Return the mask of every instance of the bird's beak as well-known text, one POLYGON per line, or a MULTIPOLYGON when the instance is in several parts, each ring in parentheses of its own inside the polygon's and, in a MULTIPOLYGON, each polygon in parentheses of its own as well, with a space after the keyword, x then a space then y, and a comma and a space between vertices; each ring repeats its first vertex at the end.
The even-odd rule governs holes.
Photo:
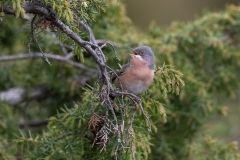
POLYGON ((138 55, 136 51, 135 50, 131 48, 131 49, 134 53, 134 55, 138 55))
POLYGON ((129 54, 129 56, 133 57, 135 54, 129 54))

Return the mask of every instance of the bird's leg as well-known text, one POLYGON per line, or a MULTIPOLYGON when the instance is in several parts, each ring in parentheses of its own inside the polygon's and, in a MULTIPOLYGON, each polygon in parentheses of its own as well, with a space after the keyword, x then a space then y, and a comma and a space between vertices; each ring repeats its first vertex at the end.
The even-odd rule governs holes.
POLYGON ((110 99, 110 102, 113 107, 114 110, 117 111, 119 110, 119 108, 115 102, 113 102, 115 101, 110 99))
POLYGON ((138 106, 137 102, 136 102, 132 99, 131 98, 133 108, 132 108, 135 112, 138 108, 138 106))

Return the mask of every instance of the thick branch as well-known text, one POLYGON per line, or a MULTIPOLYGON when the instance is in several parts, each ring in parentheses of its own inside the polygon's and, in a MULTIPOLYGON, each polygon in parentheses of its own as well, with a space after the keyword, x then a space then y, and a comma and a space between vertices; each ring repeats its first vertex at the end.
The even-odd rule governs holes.
MULTIPOLYGON (((33 2, 26 2, 26 3, 23 7, 27 14, 28 13, 37 14, 37 15, 45 17, 46 19, 50 21, 56 26, 60 29, 78 44, 84 48, 85 48, 87 52, 91 54, 94 59, 100 66, 104 66, 105 65, 103 61, 99 58, 95 51, 91 46, 91 43, 88 42, 83 40, 75 33, 65 24, 60 20, 56 18, 56 16, 54 12, 46 7, 43 3, 38 2, 40 1, 35 1, 33 2)), ((5 14, 10 14, 15 15, 16 13, 16 11, 12 9, 11 5, 7 4, 9 5, 3 5, 3 12, 7 13, 5 14)), ((96 45, 95 47, 97 47, 96 45)))

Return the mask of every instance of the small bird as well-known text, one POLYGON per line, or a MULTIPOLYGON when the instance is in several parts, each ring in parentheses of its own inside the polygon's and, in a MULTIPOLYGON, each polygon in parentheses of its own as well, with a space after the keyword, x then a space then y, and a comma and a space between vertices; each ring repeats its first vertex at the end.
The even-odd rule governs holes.
POLYGON ((116 74, 112 76, 111 81, 112 79, 112 83, 114 83, 116 87, 123 91, 127 91, 128 92, 136 95, 140 94, 148 89, 152 82, 154 77, 154 73, 155 57, 153 52, 149 46, 139 46, 138 48, 132 49, 134 53, 135 54, 130 54, 131 58, 130 62, 128 63, 119 70, 116 74))

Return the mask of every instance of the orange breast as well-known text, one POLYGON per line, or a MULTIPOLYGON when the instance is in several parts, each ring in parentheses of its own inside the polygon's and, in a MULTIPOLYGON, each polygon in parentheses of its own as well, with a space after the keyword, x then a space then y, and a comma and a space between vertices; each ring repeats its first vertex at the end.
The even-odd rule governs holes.
POLYGON ((123 74, 119 76, 115 79, 114 83, 118 89, 119 88, 121 90, 127 90, 127 92, 135 94, 139 94, 145 91, 149 87, 153 80, 154 76, 154 71, 150 69, 149 68, 144 60, 139 60, 138 58, 134 57, 132 57, 130 66, 123 74))

